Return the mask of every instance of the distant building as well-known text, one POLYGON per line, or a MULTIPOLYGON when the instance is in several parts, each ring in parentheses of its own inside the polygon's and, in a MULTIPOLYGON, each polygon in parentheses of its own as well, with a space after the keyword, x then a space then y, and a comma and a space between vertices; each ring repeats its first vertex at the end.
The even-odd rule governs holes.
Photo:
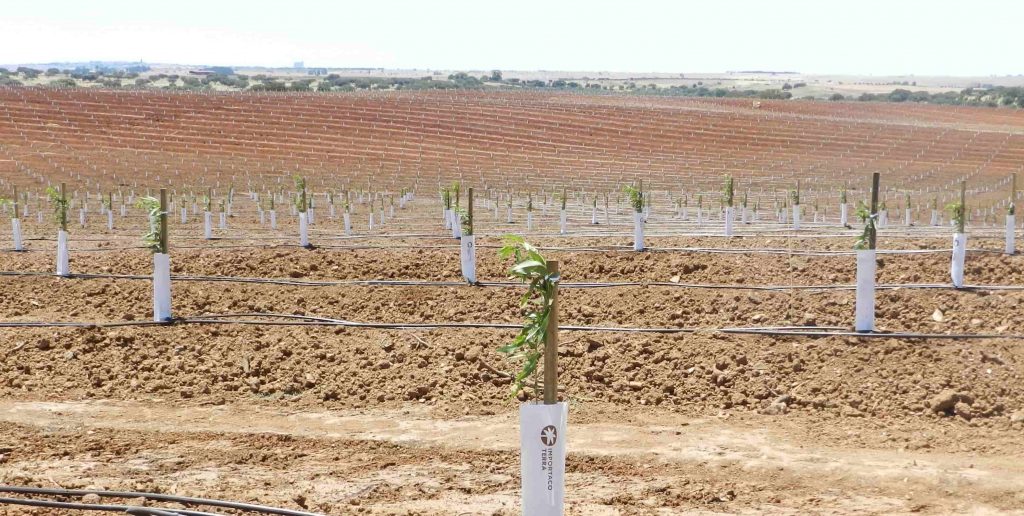
POLYGON ((304 61, 297 61, 293 63, 293 68, 297 69, 301 69, 305 68, 304 63, 304 61))
POLYGON ((327 75, 327 68, 308 68, 307 71, 308 75, 319 76, 327 75))

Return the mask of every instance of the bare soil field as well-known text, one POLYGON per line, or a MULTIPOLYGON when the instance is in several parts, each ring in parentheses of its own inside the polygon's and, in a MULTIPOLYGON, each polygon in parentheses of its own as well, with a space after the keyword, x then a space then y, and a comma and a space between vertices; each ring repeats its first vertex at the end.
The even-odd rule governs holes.
MULTIPOLYGON (((568 402, 567 514, 1024 514, 1024 260, 1003 253, 1003 228, 979 214, 970 222, 964 289, 950 287, 951 235, 948 219, 932 227, 925 199, 952 195, 952 184, 970 170, 975 205, 1002 215, 1006 174, 1019 168, 1024 118, 1015 112, 887 106, 802 105, 653 100, 651 104, 560 96, 328 96, 315 105, 305 95, 181 96, 152 93, 0 91, 0 185, 31 191, 23 251, 14 252, 6 215, 0 235, 0 485, 132 491, 234 500, 324 514, 520 514, 518 405, 537 394, 531 386, 517 399, 508 394, 515 363, 497 351, 522 325, 522 285, 508 280, 508 263, 497 255, 504 233, 522 234, 560 264, 560 398, 568 402), (912 193, 912 226, 894 209, 878 237, 876 334, 852 333, 857 223, 838 224, 838 187, 876 166, 884 166, 892 205, 912 193), (132 206, 109 227, 94 193, 163 187, 171 177, 177 192, 169 223, 174 322, 152 324, 152 255, 142 244, 146 215, 132 206), (444 229, 435 185, 459 179, 476 188, 477 286, 461 279, 458 242, 444 229), (545 202, 563 186, 584 192, 615 191, 635 177, 655 186, 645 251, 633 252, 631 208, 613 196, 608 212, 577 196, 568 201, 569 232, 559 235, 558 208, 545 202), (71 217, 69 277, 53 275, 57 228, 39 190, 48 180, 65 181, 87 208, 85 225, 71 217), (298 245, 298 223, 285 194, 274 230, 258 216, 269 207, 249 195, 289 189, 291 173, 308 173, 318 202, 308 249, 298 245), (724 238, 717 194, 723 171, 735 171, 762 202, 758 218, 724 238), (385 192, 415 187, 416 197, 370 229, 367 220, 380 198, 359 199, 355 192, 372 180, 385 192), (805 181, 807 221, 799 231, 778 219, 772 200, 797 177, 805 181), (210 187, 222 199, 230 182, 238 189, 227 224, 204 239, 200 196, 210 187), (627 115, 619 145, 595 133, 580 145, 578 121, 627 115), (349 191, 354 231, 344 234, 341 203, 331 218, 323 192, 349 191), (697 222, 693 195, 685 217, 670 201, 679 189, 705 193, 705 219, 697 222), (253 125, 258 104, 282 117, 261 130, 213 122, 220 116, 253 125), (773 126, 816 130, 765 144, 773 126), (573 167, 587 158, 623 166, 607 173, 573 167), (685 132, 706 138, 686 149, 668 143, 685 132), (425 130, 426 119, 464 132, 463 137, 425 130), (526 191, 534 193, 533 229, 526 229, 526 191), (532 114, 513 124, 488 109, 532 114), (514 188, 511 223, 507 222, 506 181, 514 188), (859 136, 822 143, 836 128, 859 136), (907 153, 887 137, 921 144, 907 153), (510 133, 474 140, 499 124, 510 133), (332 118, 347 130, 316 129, 332 118), (683 172, 678 160, 699 155, 683 172)), ((73 510, 0 505, 0 514, 82 514, 73 510)), ((135 500, 136 504, 183 510, 174 504, 135 500)), ((61 499, 95 504, 92 496, 61 499)))

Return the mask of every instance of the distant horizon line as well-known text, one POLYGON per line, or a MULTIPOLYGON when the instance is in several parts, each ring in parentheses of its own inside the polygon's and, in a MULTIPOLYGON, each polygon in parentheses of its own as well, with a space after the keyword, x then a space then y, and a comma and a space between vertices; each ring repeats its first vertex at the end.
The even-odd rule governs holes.
POLYGON ((709 71, 669 71, 617 70, 596 70, 524 69, 489 67, 454 68, 442 67, 423 67, 343 66, 303 65, 303 67, 244 64, 196 64, 173 62, 148 62, 144 60, 131 61, 127 60, 90 60, 80 61, 21 62, 0 64, 0 67, 75 65, 138 65, 195 68, 225 67, 247 69, 290 70, 323 69, 332 70, 422 71, 428 72, 441 71, 477 71, 484 72, 494 70, 511 73, 565 73, 580 74, 585 73, 608 74, 650 74, 667 75, 745 74, 855 77, 859 76, 880 77, 948 77, 965 78, 988 77, 1024 77, 1024 73, 1010 74, 959 75, 955 74, 926 74, 908 73, 886 74, 846 72, 837 73, 807 72, 788 70, 760 70, 756 69, 709 71))

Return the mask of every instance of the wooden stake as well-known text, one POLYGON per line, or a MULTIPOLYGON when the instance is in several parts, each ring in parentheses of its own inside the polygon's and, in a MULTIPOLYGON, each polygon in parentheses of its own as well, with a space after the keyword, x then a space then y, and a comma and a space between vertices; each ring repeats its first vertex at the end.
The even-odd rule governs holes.
POLYGON ((966 181, 961 181, 960 196, 961 215, 960 219, 958 223, 958 233, 964 233, 965 224, 967 213, 967 208, 965 200, 966 198, 966 181))
MULTIPOLYGON (((878 206, 878 200, 880 180, 880 173, 876 172, 872 176, 870 217, 877 217, 878 206)), ((877 230, 875 225, 877 222, 877 218, 876 218, 870 227, 868 244, 870 250, 875 250, 876 246, 877 230)))
POLYGON ((162 188, 160 190, 160 216, 159 239, 161 251, 164 255, 168 253, 168 237, 167 218, 168 202, 166 189, 162 188))
POLYGON ((473 187, 469 187, 467 194, 467 199, 468 207, 467 205, 468 225, 468 234, 471 235, 473 234, 473 194, 474 190, 473 187))
MULTIPOLYGON (((553 289, 551 297, 551 303, 545 337, 544 364, 544 404, 549 405, 557 403, 558 399, 558 309, 558 286, 556 282, 553 289)), ((556 278, 559 274, 559 261, 548 261, 548 273, 556 278)))

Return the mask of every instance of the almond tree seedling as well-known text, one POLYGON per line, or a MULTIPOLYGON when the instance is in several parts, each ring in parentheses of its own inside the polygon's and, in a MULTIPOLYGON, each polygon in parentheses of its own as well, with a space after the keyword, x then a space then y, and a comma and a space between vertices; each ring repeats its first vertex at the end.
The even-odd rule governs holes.
POLYGON ((644 248, 644 230, 643 223, 644 195, 642 189, 642 182, 636 187, 630 185, 626 185, 623 191, 627 195, 629 202, 634 212, 634 251, 642 251, 644 248))
POLYGON ((1015 210, 1016 182, 1017 176, 1014 172, 1011 176, 1011 186, 1009 200, 1006 208, 1005 227, 1005 247, 1004 251, 1006 255, 1011 255, 1015 254, 1015 210))
POLYGON ((300 246, 306 248, 310 247, 308 236, 308 226, 309 222, 307 210, 308 208, 308 201, 306 191, 306 182, 304 178, 296 174, 293 178, 296 190, 295 206, 298 213, 299 220, 300 246))
POLYGON ((857 252, 857 263, 855 313, 855 331, 862 332, 870 332, 874 330, 875 300, 876 252, 877 230, 876 225, 880 174, 876 172, 872 176, 871 205, 870 211, 863 201, 858 202, 856 215, 865 225, 863 234, 854 246, 857 252))
POLYGON ((734 180, 732 176, 726 176, 724 181, 723 190, 723 203, 725 206, 725 235, 729 237, 733 236, 733 216, 734 194, 734 180))
POLYGON ((53 206, 55 219, 59 229, 58 234, 57 253, 56 274, 65 277, 69 275, 69 268, 67 218, 69 207, 69 201, 66 195, 66 186, 62 182, 59 190, 49 186, 46 191, 47 195, 53 206))
POLYGON ((954 287, 959 288, 963 288, 964 266, 966 251, 966 236, 965 231, 966 213, 966 181, 961 181, 960 200, 957 202, 951 203, 947 206, 951 219, 956 224, 956 232, 953 239, 953 248, 951 262, 951 277, 954 287))
POLYGON ((520 307, 524 311, 526 319, 523 327, 512 342, 499 348, 498 351, 522 362, 521 368, 513 376, 510 395, 517 397, 523 393, 529 381, 533 381, 534 386, 533 393, 538 392, 535 374, 548 346, 556 347, 557 343, 546 342, 550 322, 557 324, 557 284, 560 278, 556 268, 543 257, 536 248, 518 236, 510 235, 505 237, 505 244, 499 252, 500 258, 513 260, 513 264, 509 271, 510 276, 520 280, 527 284, 527 291, 520 299, 520 307))

